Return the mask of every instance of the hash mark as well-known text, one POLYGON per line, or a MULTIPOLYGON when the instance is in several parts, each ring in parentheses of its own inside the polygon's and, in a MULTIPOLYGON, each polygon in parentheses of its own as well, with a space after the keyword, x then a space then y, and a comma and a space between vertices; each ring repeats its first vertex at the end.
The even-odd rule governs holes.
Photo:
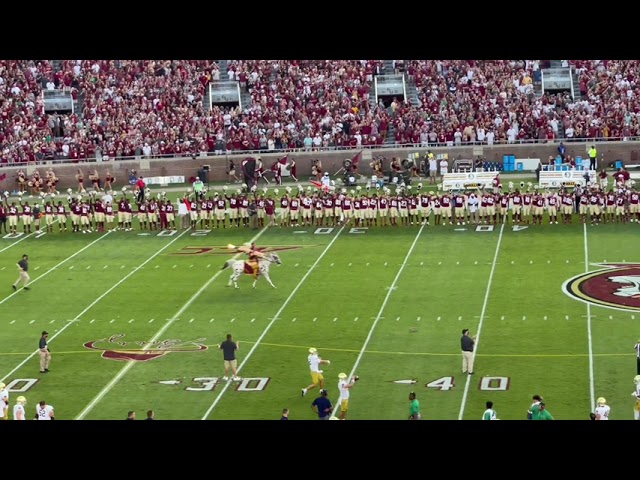
POLYGON ((51 324, 55 322, 56 321, 54 320, 56 319, 52 320, 48 323, 51 324))
POLYGON ((125 267, 125 265, 123 265, 122 264, 121 269, 124 269, 125 267))
POLYGON ((550 260, 547 260, 547 263, 550 264, 550 260))
POLYGON ((156 264, 155 269, 159 268, 159 265, 157 265, 156 264))
POLYGON ((533 264, 533 260, 529 260, 531 261, 528 263, 533 264))
POLYGON ((611 315, 609 315, 609 319, 612 320, 613 318, 613 316, 611 315))
POLYGON ((133 319, 134 318, 130 319, 128 323, 131 323, 135 320, 133 319))
POLYGON ((250 323, 253 323, 255 320, 255 318, 252 318, 250 321, 250 323))
POLYGON ((334 265, 334 263, 331 263, 330 266, 333 267, 334 265))
POLYGON ((295 267, 299 266, 299 263, 297 263, 293 266, 295 267))
POLYGON ((386 262, 385 261, 384 266, 388 266, 388 262, 386 262))
POLYGON ((173 265, 175 266, 171 267, 175 269, 177 266, 178 265, 173 265))
POLYGON ((333 322, 336 322, 338 318, 336 316, 333 320, 333 322))
POLYGON ((631 315, 631 319, 634 320, 635 320, 635 315, 631 315))
POLYGON ((358 321, 359 317, 355 317, 354 320, 354 321, 358 321))
POLYGON ((9 323, 12 324, 13 324, 17 321, 15 320, 13 320, 9 323))
POLYGON ((28 323, 31 324, 32 324, 36 321, 34 320, 32 320, 28 323))
MULTIPOLYGON (((4 270, 6 267, 3 266, 0 270, 4 270)), ((37 266, 36 268, 38 268, 37 266)))
POLYGON ((397 316, 396 321, 399 321, 400 319, 400 317, 398 317, 397 316))
POLYGON ((566 264, 570 263, 569 262, 569 260, 566 260, 566 264))
POLYGON ((114 323, 115 321, 115 319, 113 319, 108 323, 114 323))
POLYGON ((192 323, 194 320, 194 318, 191 318, 189 321, 189 323, 192 323))
POLYGON ((421 319, 421 317, 417 317, 417 321, 420 321, 421 319))
POLYGON ((475 261, 474 264, 477 265, 478 263, 478 261, 475 261))
POLYGON ((526 316, 524 316, 523 315, 522 320, 526 320, 526 316))
POLYGON ((212 318, 211 318, 209 322, 210 323, 211 323, 216 319, 212 318))
POLYGON ((315 322, 316 322, 317 318, 318 317, 314 317, 312 321, 315 322))
POLYGON ((91 265, 88 265, 86 268, 87 270, 91 268, 91 265))
POLYGON ((367 261, 366 266, 369 266, 371 264, 368 262, 367 261))
POLYGON ((547 320, 547 316, 545 315, 543 318, 543 320, 547 320))
POLYGON ((69 270, 73 269, 75 267, 73 265, 69 267, 69 270))
POLYGON ((292 322, 295 322, 296 320, 295 316, 292 320, 292 322))
POLYGON ((189 268, 193 268, 194 265, 193 264, 189 266, 189 268))
POLYGON ((352 266, 352 263, 349 263, 348 266, 352 266))
POLYGON ((91 319, 89 323, 93 323, 95 320, 96 319, 92 319, 92 321, 91 319))
MULTIPOLYGON (((41 267, 38 266, 33 269, 36 270, 37 270, 41 267)), ((6 267, 2 267, 2 270, 6 269, 4 268, 6 267)))
POLYGON ((457 260, 456 265, 459 265, 461 263, 458 261, 457 260))
MULTIPOLYGON (((423 266, 424 262, 420 262, 420 265, 423 266)), ((477 263, 477 262, 476 261, 476 263, 477 263)))
POLYGON ((233 323, 235 320, 235 318, 232 318, 230 321, 230 323, 233 323))
POLYGON ((211 264, 208 264, 206 268, 210 268, 211 266, 211 264))
POLYGON ((569 316, 567 315, 565 315, 565 320, 569 320, 569 316))
POLYGON ((502 315, 500 319, 502 320, 506 319, 505 318, 504 314, 503 317, 502 315))
POLYGON ((441 318, 439 315, 437 318, 437 321, 440 321, 441 319, 441 318))
POLYGON ((151 323, 155 320, 153 319, 154 318, 150 319, 148 323, 151 323))
POLYGON ((462 316, 459 316, 458 319, 460 322, 462 320, 462 316))
POLYGON ((104 269, 108 268, 108 265, 106 265, 102 268, 104 269))
POLYGON ((514 263, 513 259, 511 262, 512 266, 514 263))
MULTIPOLYGON (((441 265, 442 263, 443 262, 438 262, 438 265, 441 265)), ((385 263, 385 265, 386 265, 386 264, 385 263)))

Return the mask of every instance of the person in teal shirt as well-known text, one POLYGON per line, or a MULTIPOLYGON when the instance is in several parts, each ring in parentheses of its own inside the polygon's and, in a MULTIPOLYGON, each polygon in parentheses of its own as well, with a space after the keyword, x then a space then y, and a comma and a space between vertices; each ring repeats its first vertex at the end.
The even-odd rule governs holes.
POLYGON ((546 407, 544 402, 543 402, 539 404, 539 407, 538 416, 537 420, 554 420, 553 416, 546 410, 546 407))
POLYGON ((491 401, 487 401, 486 404, 486 409, 483 415, 482 421, 483 420, 497 420, 497 414, 495 410, 493 408, 493 402, 491 401))
POLYGON ((410 411, 409 420, 420 420, 421 418, 419 401, 418 401, 414 392, 409 393, 410 411))
POLYGON ((538 395, 534 395, 532 398, 534 402, 530 407, 527 413, 527 419, 530 420, 538 420, 539 410, 539 406, 542 401, 542 397, 538 395))

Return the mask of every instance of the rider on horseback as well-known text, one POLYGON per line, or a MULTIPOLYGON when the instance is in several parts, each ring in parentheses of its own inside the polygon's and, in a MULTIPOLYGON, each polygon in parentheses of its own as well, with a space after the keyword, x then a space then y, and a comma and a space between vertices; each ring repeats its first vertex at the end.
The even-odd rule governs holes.
POLYGON ((253 268, 253 275, 254 279, 257 279, 259 272, 259 266, 258 259, 264 255, 258 249, 255 243, 256 242, 252 242, 247 253, 248 257, 249 257, 247 263, 249 265, 253 268))

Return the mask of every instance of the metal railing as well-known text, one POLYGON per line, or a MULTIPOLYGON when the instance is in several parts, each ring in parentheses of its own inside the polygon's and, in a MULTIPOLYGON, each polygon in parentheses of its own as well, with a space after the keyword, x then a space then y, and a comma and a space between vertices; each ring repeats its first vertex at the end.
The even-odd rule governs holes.
POLYGON ((305 154, 328 154, 333 152, 342 151, 370 150, 379 153, 401 149, 441 149, 446 148, 454 154, 456 149, 472 147, 481 147, 488 148, 509 146, 514 147, 532 145, 557 145, 561 141, 567 145, 583 146, 586 155, 589 146, 595 144, 617 142, 628 144, 632 142, 640 142, 640 136, 633 136, 625 139, 621 137, 593 138, 584 138, 572 140, 562 139, 552 141, 542 140, 517 140, 512 143, 502 142, 489 145, 485 142, 463 142, 457 145, 452 142, 442 143, 428 143, 388 144, 369 146, 344 146, 338 147, 300 148, 249 150, 234 151, 220 150, 208 152, 200 152, 196 154, 179 154, 124 156, 103 160, 99 160, 94 156, 85 159, 53 158, 41 158, 33 162, 0 163, 0 171, 5 167, 16 167, 30 165, 55 165, 87 163, 105 163, 150 160, 168 160, 182 159, 243 157, 261 155, 272 155, 277 154, 281 155, 294 153, 305 154))

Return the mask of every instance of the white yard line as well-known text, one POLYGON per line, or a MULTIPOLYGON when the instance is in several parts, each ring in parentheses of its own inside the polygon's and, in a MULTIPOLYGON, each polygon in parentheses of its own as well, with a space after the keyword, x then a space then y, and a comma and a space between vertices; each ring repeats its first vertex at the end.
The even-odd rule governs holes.
MULTIPOLYGON (((349 381, 356 371, 367 347, 371 339, 378 322, 381 318, 392 292, 396 290, 396 285, 400 276, 404 269, 413 251, 424 228, 424 225, 422 225, 408 251, 406 256, 397 273, 393 281, 391 286, 388 290, 380 309, 370 329, 363 345, 358 355, 354 365, 348 377, 349 381)), ((336 401, 332 415, 335 415, 339 408, 340 402, 340 398, 336 401)))
MULTIPOLYGON (((60 262, 53 267, 48 270, 34 279, 30 281, 29 286, 30 286, 39 280, 55 270, 62 265, 71 259, 75 257, 95 244, 107 236, 110 232, 106 232, 105 234, 96 239, 73 254, 60 262)), ((0 301, 0 305, 8 300, 21 291, 23 287, 13 292, 9 295, 0 301)))
MULTIPOLYGON (((592 339, 591 305, 587 302, 587 322, 588 344, 589 368, 589 372, 591 409, 595 409, 595 393, 594 370, 593 344, 592 339)), ((586 224, 583 224, 584 234, 584 253, 585 273, 589 273, 589 262, 588 245, 586 224)))
MULTIPOLYGON (((504 230, 505 224, 503 223, 500 230, 493 260, 487 284, 486 291, 480 316, 479 324, 477 329, 476 338, 473 355, 474 361, 477 354, 483 322, 484 320, 494 274, 502 238, 504 230)), ((463 420, 467 398, 471 381, 472 375, 467 375, 467 378, 459 412, 458 420, 463 420)))
MULTIPOLYGON (((189 230, 186 230, 172 240, 156 252, 144 262, 135 268, 96 299, 73 319, 69 321, 59 330, 49 338, 50 343, 76 321, 117 287, 121 284, 141 268, 152 260, 177 240, 189 230)), ((23 366, 38 353, 39 349, 37 349, 16 367, 4 376, 1 381, 3 382, 23 366)), ((101 238, 102 238, 108 234, 108 232, 101 238)), ((87 248, 90 244, 82 249, 87 248)), ((91 243, 95 243, 98 239, 91 243)))
MULTIPOLYGON (((219 270, 206 282, 200 288, 176 313, 173 317, 168 320, 145 345, 141 350, 146 350, 152 346, 159 338, 193 303, 224 270, 219 270)), ((75 418, 75 420, 80 420, 87 416, 104 397, 124 376, 133 366, 135 362, 128 362, 107 384, 91 401, 75 418)), ((252 242, 256 241, 269 227, 266 227, 250 240, 252 242)), ((235 259, 241 254, 237 254, 233 258, 235 259)))
MULTIPOLYGON (((260 336, 254 344, 238 367, 237 372, 239 373, 244 366, 248 361, 261 342, 302 285, 337 239, 345 228, 343 225, 314 263, 292 291, 260 336)), ((206 420, 219 402, 226 391, 232 383, 230 380, 224 386, 211 405, 201 419, 202 420, 206 420)))
POLYGON ((1 249, 0 248, 0 253, 1 253, 15 246, 21 242, 25 240, 36 233, 37 232, 34 232, 21 236, 20 239, 1 249))

